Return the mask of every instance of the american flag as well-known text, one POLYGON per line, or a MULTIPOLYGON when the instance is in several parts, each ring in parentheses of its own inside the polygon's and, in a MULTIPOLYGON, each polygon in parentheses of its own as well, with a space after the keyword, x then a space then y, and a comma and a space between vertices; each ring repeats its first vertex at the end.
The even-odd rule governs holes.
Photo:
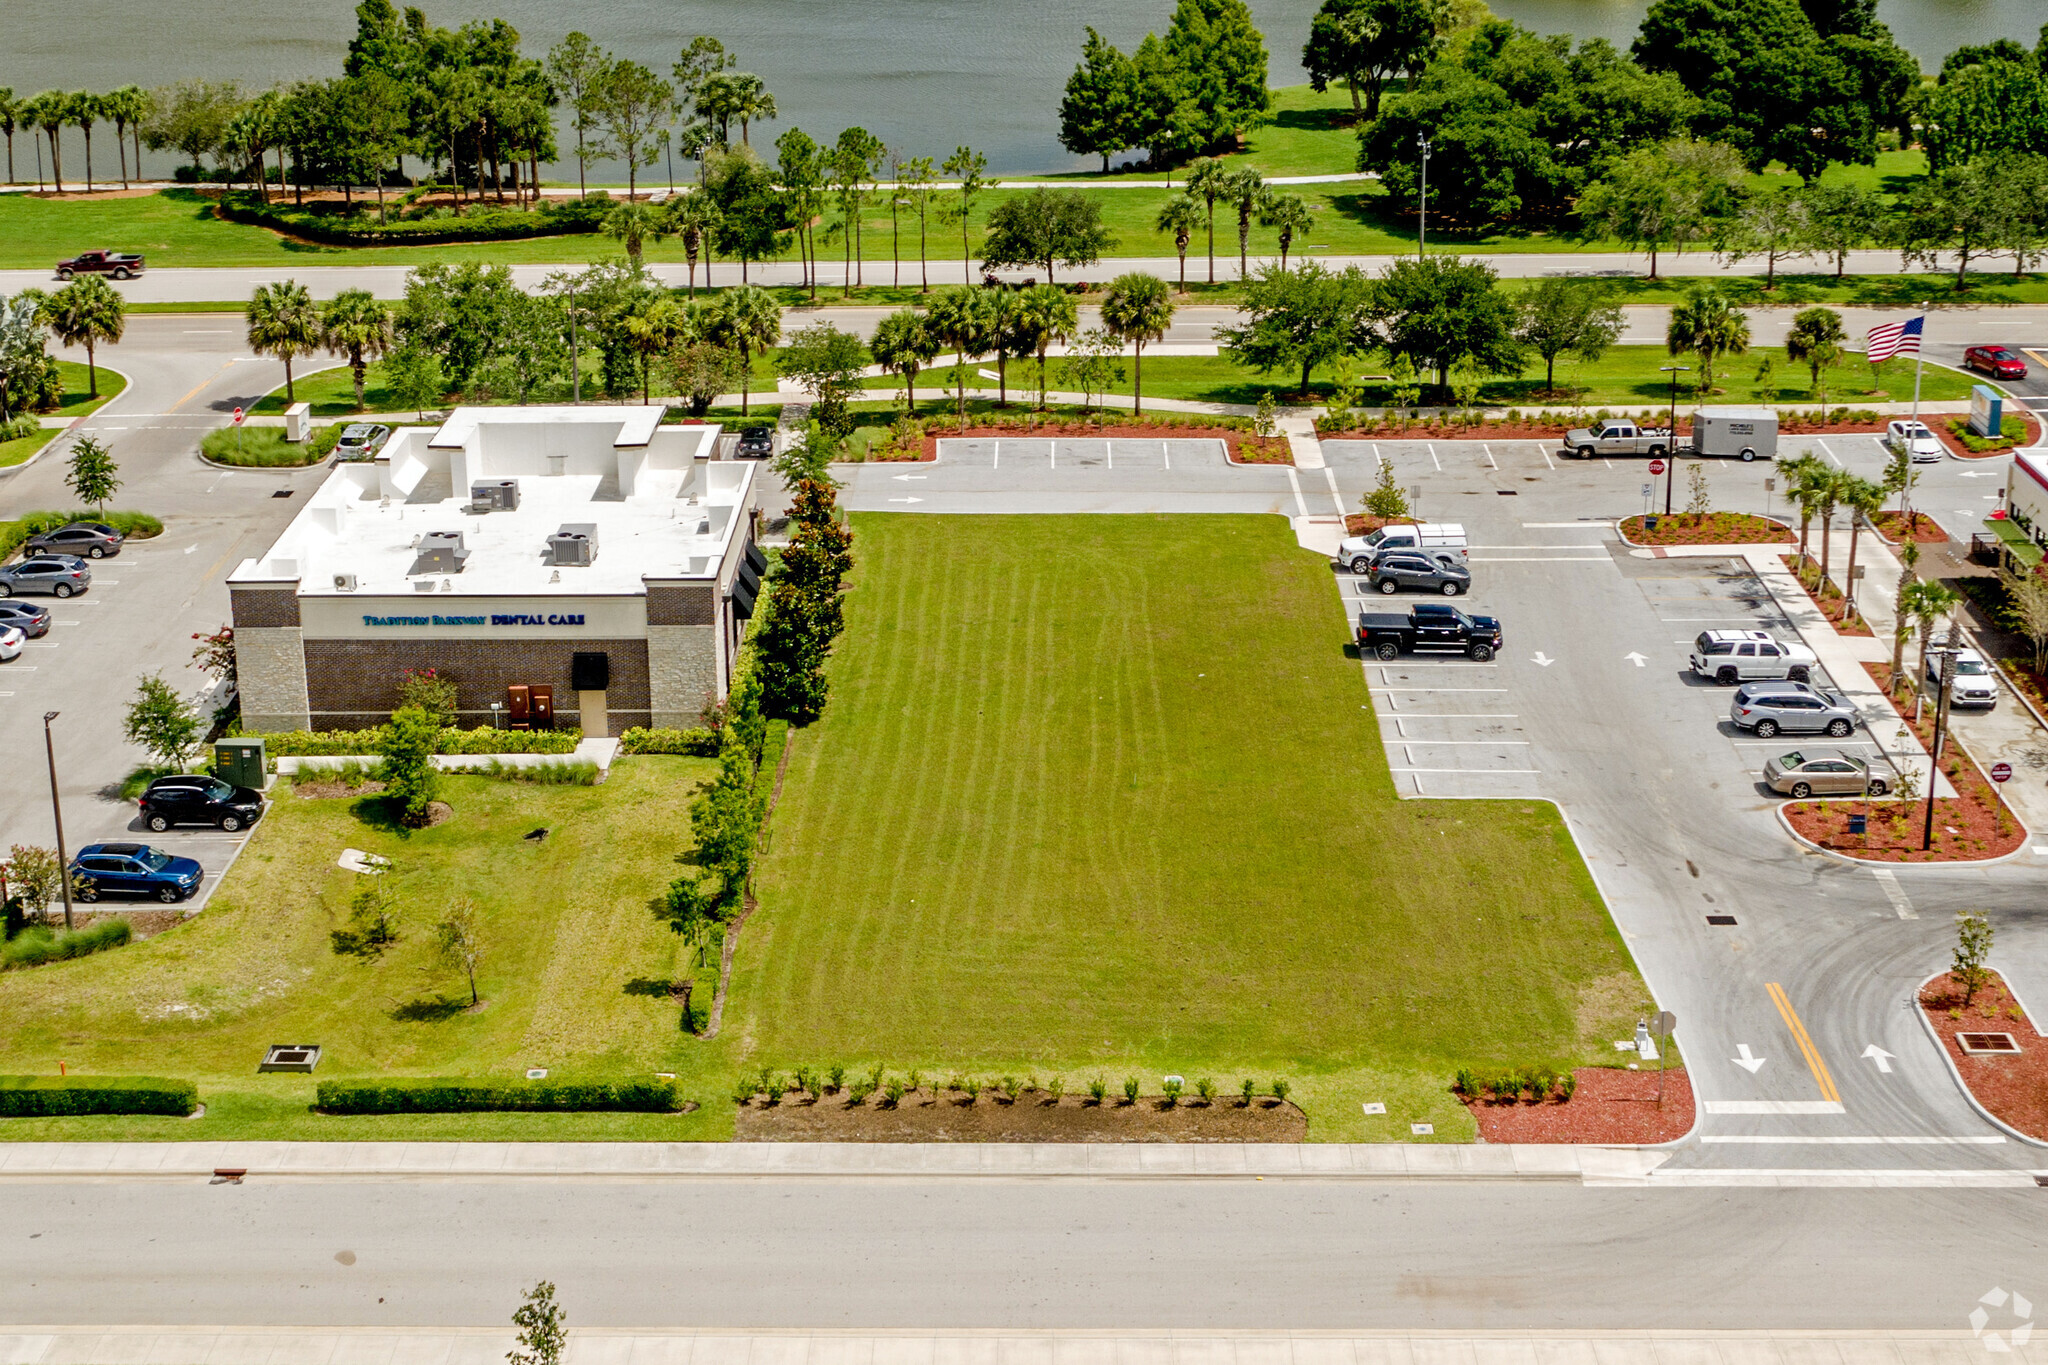
POLYGON ((1919 352, 1925 316, 1917 316, 1905 322, 1885 324, 1870 328, 1866 337, 1867 357, 1872 364, 1887 360, 1898 354, 1919 352))

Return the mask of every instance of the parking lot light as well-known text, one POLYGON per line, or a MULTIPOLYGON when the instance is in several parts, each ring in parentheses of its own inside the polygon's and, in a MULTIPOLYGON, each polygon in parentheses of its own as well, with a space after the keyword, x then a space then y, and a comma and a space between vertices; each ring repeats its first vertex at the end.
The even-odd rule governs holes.
POLYGON ((1670 386, 1669 411, 1666 425, 1670 435, 1667 450, 1667 483, 1664 516, 1672 515, 1672 501, 1677 451, 1675 423, 1675 397, 1677 372, 1690 372, 1691 367, 1680 365, 1659 367, 1660 371, 1671 375, 1670 386))
POLYGON ((64 920, 67 933, 73 929, 73 912, 70 877, 61 816, 61 806, 55 765, 51 724, 62 713, 51 711, 44 714, 46 750, 60 873, 60 883, 64 907, 64 920))
POLYGON ((1929 750, 1930 766, 1922 850, 1930 849, 1939 760, 1945 744, 1950 692, 1953 684, 1956 658, 1962 652, 1960 623, 1952 617, 1947 641, 1944 645, 1928 651, 1930 658, 1940 658, 1940 666, 1937 678, 1937 708, 1934 737, 1929 750))

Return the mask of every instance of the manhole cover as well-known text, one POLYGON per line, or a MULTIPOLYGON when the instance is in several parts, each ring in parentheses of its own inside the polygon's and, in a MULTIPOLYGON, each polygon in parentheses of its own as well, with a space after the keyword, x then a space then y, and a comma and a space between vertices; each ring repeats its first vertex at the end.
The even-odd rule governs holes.
POLYGON ((2021 1050, 2014 1036, 2010 1033, 1973 1032, 1957 1034, 1958 1043, 1966 1054, 2017 1054, 2021 1050))

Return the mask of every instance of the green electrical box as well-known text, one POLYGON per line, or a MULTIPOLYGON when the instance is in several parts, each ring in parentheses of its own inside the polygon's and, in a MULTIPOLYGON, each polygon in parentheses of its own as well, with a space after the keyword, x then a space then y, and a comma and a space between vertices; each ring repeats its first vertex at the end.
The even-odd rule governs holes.
POLYGON ((260 738, 237 738, 217 742, 214 747, 214 774, 227 782, 255 790, 263 790, 268 783, 267 762, 264 741, 260 738))

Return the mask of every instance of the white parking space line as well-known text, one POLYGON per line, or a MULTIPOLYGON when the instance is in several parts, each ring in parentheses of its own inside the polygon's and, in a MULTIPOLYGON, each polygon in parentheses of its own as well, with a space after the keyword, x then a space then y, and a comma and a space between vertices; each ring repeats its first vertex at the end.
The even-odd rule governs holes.
POLYGON ((1309 514, 1296 469, 1292 464, 1284 466, 1297 507, 1298 515, 1306 518, 1309 514))
POLYGON ((1482 443, 1482 451, 1491 468, 1498 472, 1499 466, 1492 456, 1490 450, 1490 444, 1482 443))
POLYGON ((1383 686, 1372 689, 1374 695, 1391 694, 1465 693, 1504 693, 1509 690, 1505 688, 1426 688, 1422 687, 1396 688, 1383 686))
POLYGON ((1863 1145, 1928 1146, 1951 1145, 1996 1145, 2006 1143, 2006 1138, 1999 1135, 1914 1135, 1892 1136, 1856 1135, 1832 1136, 1781 1135, 1702 1135, 1698 1140, 1704 1144, 1737 1145, 1863 1145))
POLYGON ((1917 919, 1918 915, 1894 873, 1889 869, 1877 868, 1872 870, 1880 886, 1892 904, 1897 915, 1902 920, 1917 919))
POLYGON ((1390 767, 1389 772, 1417 774, 1457 774, 1489 777, 1498 775, 1517 774, 1535 775, 1541 772, 1537 769, 1474 769, 1452 768, 1398 767, 1390 767))
POLYGON ((1816 438, 1816 446, 1840 467, 1844 464, 1839 457, 1830 449, 1825 440, 1816 438))
POLYGON ((1441 464, 1437 457, 1432 444, 1428 444, 1426 448, 1438 472, 1441 472, 1441 464))
POLYGON ((1383 744, 1417 745, 1428 746, 1478 746, 1493 745, 1526 747, 1532 742, 1500 739, 1480 740, 1438 740, 1403 735, 1396 737, 1383 737, 1383 744))
POLYGON ((1702 1103, 1703 1113, 1719 1115, 1839 1115, 1845 1112, 1844 1106, 1838 1101, 1709 1100, 1702 1103))
POLYGON ((1559 555, 1555 556, 1508 556, 1472 557, 1469 562, 1476 563, 1519 562, 1560 563, 1583 562, 1596 562, 1613 563, 1610 555, 1603 553, 1598 555, 1580 556, 1559 555))
POLYGON ((1325 479, 1331 496, 1337 512, 1340 517, 1346 515, 1346 508, 1338 488, 1333 469, 1326 465, 1324 471, 1325 479))
POLYGON ((1531 523, 1520 523, 1522 529, 1615 529, 1616 523, 1611 519, 1593 519, 1592 518, 1569 522, 1531 523))
POLYGON ((1533 442, 1545 460, 1547 466, 1554 471, 1556 467, 1545 442, 1533 442))

